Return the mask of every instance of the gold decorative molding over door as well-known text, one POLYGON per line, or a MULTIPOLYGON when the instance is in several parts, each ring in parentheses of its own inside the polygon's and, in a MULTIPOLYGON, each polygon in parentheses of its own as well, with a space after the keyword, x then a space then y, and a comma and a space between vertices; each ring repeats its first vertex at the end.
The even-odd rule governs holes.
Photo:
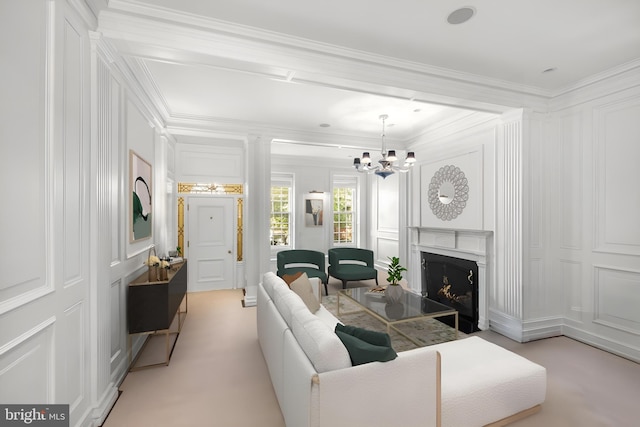
MULTIPOLYGON (((224 184, 184 183, 178 183, 178 194, 199 194, 222 195, 243 195, 243 184, 224 184)), ((237 260, 239 262, 243 260, 243 198, 239 196, 236 200, 237 208, 237 228, 236 232, 237 260)), ((178 217, 178 224, 177 228, 178 234, 178 246, 181 246, 184 255, 184 197, 178 197, 177 201, 178 217)))

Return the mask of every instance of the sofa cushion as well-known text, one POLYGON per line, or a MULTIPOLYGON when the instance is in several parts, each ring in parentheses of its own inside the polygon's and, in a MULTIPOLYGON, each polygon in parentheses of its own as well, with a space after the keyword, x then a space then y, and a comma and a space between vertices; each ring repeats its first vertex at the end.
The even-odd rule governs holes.
POLYGON ((293 311, 291 329, 298 343, 311 362, 318 373, 341 369, 352 366, 348 351, 331 328, 327 326, 324 322, 315 316, 305 307, 304 310, 297 309, 294 313, 293 311))
POLYGON ((318 300, 313 291, 312 286, 306 274, 307 273, 301 273, 299 277, 290 283, 291 290, 299 296, 312 313, 316 313, 320 309, 320 304, 318 300))
POLYGON ((284 285, 285 287, 287 286, 282 279, 272 272, 268 272, 263 275, 263 286, 270 299, 274 299, 274 289, 275 287, 284 285))
POLYGON ((295 293, 281 280, 280 281, 281 285, 276 285, 274 288, 274 296, 273 301, 280 314, 290 328, 292 325, 292 313, 298 309, 302 308, 311 314, 302 299, 295 293))
POLYGON ((519 355, 476 336, 429 346, 442 354, 442 382, 441 386, 442 404, 442 425, 453 426, 483 426, 530 408, 543 402, 546 394, 546 369, 539 365, 519 355), (459 410, 464 401, 464 411, 459 410))
POLYGON ((374 331, 349 325, 345 325, 338 323, 335 327, 335 332, 339 331, 350 335, 360 339, 370 344, 378 346, 392 347, 391 344, 391 340, 389 334, 382 332, 374 331))

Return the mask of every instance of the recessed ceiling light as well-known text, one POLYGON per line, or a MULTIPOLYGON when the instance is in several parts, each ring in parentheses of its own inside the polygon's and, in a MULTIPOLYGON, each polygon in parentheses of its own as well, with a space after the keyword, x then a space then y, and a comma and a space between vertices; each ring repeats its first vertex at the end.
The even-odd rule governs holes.
POLYGON ((413 112, 416 113, 420 112, 422 110, 418 108, 416 109, 414 109, 413 112))
POLYGON ((465 23, 475 15, 476 11, 473 7, 463 7, 452 12, 448 15, 447 20, 448 23, 454 25, 465 23))
POLYGON ((331 126, 330 124, 326 123, 322 123, 318 126, 325 128, 327 128, 331 126))
POLYGON ((548 73, 553 72, 557 70, 557 67, 552 67, 548 68, 542 71, 542 73, 548 73))

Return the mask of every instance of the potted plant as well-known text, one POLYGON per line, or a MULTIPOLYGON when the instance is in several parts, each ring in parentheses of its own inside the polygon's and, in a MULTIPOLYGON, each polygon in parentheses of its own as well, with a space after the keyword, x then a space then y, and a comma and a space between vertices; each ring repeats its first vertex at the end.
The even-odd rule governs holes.
POLYGON ((388 274, 387 281, 389 284, 385 290, 385 294, 388 302, 393 303, 397 302, 401 299, 404 292, 402 288, 399 283, 402 279, 402 272, 407 270, 406 268, 400 265, 399 257, 388 257, 391 261, 388 268, 387 272, 388 274))

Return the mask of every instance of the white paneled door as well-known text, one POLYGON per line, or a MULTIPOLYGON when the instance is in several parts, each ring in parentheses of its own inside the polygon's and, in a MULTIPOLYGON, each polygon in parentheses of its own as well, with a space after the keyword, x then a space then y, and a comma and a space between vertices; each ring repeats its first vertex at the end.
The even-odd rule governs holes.
POLYGON ((188 202, 187 231, 187 248, 189 285, 189 291, 200 291, 226 289, 234 288, 235 282, 234 274, 235 234, 234 197, 189 197, 188 202))

